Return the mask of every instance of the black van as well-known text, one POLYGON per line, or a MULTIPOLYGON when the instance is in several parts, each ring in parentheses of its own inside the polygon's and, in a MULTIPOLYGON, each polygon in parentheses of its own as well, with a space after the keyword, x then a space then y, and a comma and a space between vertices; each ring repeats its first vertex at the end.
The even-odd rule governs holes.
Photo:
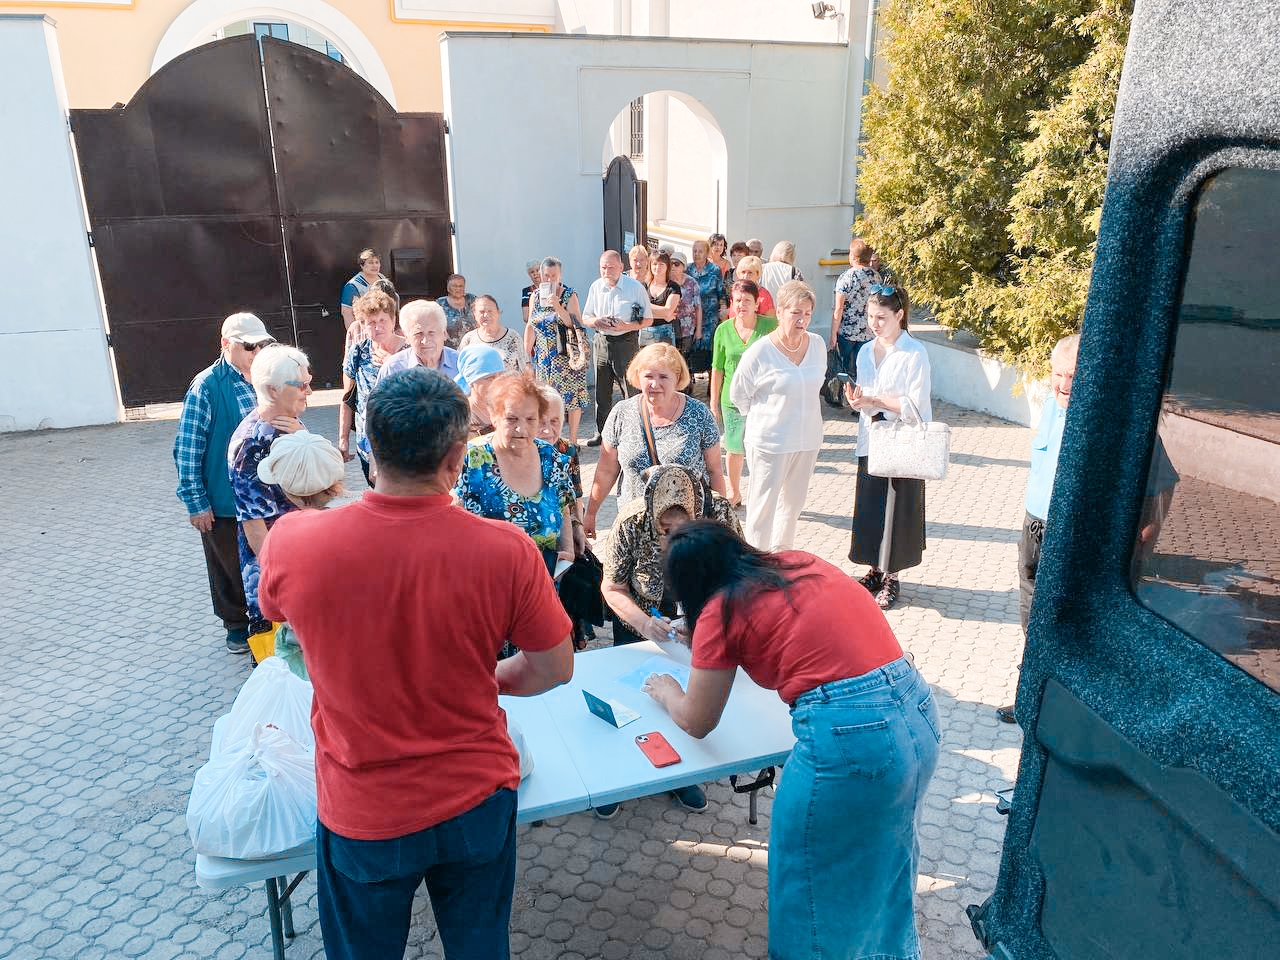
POLYGON ((1018 694, 1017 712, 1025 737, 997 886, 989 900, 969 910, 976 936, 997 960, 1137 958, 1280 958, 1280 2, 1276 0, 1137 0, 1114 126, 1101 231, 1018 694))

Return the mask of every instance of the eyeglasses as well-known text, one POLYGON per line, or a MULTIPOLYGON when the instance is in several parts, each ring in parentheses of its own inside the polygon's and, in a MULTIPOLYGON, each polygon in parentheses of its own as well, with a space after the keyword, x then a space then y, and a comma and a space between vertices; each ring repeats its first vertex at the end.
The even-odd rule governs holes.
POLYGON ((254 352, 261 348, 276 342, 273 340, 268 340, 250 343, 240 340, 232 340, 241 346, 246 350, 250 352, 254 352))
POLYGON ((875 284, 871 284, 870 289, 872 293, 884 296, 893 296, 898 292, 895 287, 887 285, 875 284))

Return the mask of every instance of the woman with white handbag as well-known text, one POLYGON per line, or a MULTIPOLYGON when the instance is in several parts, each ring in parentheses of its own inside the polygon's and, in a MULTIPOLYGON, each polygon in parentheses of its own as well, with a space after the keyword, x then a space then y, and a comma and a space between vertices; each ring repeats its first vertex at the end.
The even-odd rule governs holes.
POLYGON ((856 385, 845 384, 845 397, 861 418, 857 447, 858 465, 850 560, 871 567, 858 581, 872 593, 881 609, 891 608, 899 596, 899 571, 919 565, 925 545, 925 489, 923 480, 872 475, 868 468, 873 421, 932 421, 929 359, 924 347, 907 332, 910 303, 906 292, 899 287, 873 283, 867 305, 867 323, 875 339, 862 347, 856 357, 856 385))

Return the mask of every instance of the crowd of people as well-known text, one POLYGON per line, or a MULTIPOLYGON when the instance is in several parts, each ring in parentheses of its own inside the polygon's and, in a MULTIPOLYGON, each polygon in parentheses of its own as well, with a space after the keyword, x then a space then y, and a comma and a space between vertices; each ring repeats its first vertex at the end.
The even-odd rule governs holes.
MULTIPOLYGON (((865 420, 931 417, 928 356, 908 332, 910 301, 860 240, 850 245, 850 269, 840 277, 830 339, 811 332, 817 296, 795 267, 793 245, 781 241, 765 262, 759 240, 732 244, 714 233, 691 254, 640 247, 601 254, 598 275, 580 299, 553 256, 528 262, 520 331, 506 326, 495 297, 468 293, 464 276, 452 274, 444 297, 401 303, 371 249, 341 293, 346 342, 336 444, 307 432, 301 421, 313 380, 307 355, 273 340, 258 317, 239 312, 222 323, 219 359, 191 382, 174 444, 180 496, 203 540, 212 599, 231 652, 247 653, 251 635, 276 629, 277 645, 314 684, 321 928, 330 957, 399 956, 415 888, 425 877, 447 956, 504 956, 514 870, 516 761, 497 706, 497 693, 530 696, 566 681, 592 627, 587 612, 556 589, 568 572, 598 564, 596 596, 610 612, 614 644, 679 637, 693 648, 687 691, 668 677, 650 677, 644 688, 692 736, 705 737, 717 724, 738 666, 791 705, 799 747, 787 763, 773 811, 769 884, 771 956, 915 955, 913 818, 938 756, 938 720, 928 687, 905 658, 882 613, 899 598, 898 572, 919 563, 924 545, 924 483, 871 476, 861 431, 850 558, 870 569, 857 581, 793 545, 824 434, 820 395, 834 372, 847 404, 865 420), (585 497, 578 458, 581 416, 591 404, 588 364, 594 364, 597 465, 585 497), (370 488, 358 502, 327 510, 354 458, 370 488), (600 507, 617 490, 617 516, 594 561, 600 507), (708 374, 708 403, 693 397, 692 381, 708 374), (849 809, 864 829, 847 830, 849 809)), ((707 807, 706 793, 694 785, 673 793, 688 810, 707 807)))

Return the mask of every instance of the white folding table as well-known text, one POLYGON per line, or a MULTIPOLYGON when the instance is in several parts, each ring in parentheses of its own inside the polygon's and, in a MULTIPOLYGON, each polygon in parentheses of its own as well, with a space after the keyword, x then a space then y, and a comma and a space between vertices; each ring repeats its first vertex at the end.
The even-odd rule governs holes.
MULTIPOLYGON (((655 656, 664 656, 662 649, 650 641, 580 653, 576 657, 572 681, 543 694, 560 735, 586 786, 592 807, 647 796, 740 773, 778 766, 786 759, 794 745, 789 710, 774 691, 762 689, 739 669, 721 719, 716 729, 701 741, 688 735, 673 722, 665 709, 639 690, 619 682, 655 656), (681 757, 680 763, 655 769, 634 742, 635 736, 656 731, 662 733, 681 757), (640 714, 640 718, 618 729, 589 712, 582 693, 584 689, 600 699, 618 701, 640 714)), ((752 822, 755 823, 755 792, 751 792, 752 822)), ((757 783, 762 786, 772 782, 771 776, 757 783)))
MULTIPOLYGON (((576 654, 572 681, 535 698, 499 697, 500 706, 520 725, 534 760, 534 770, 518 788, 518 824, 569 814, 728 776, 737 792, 750 792, 751 823, 756 821, 756 790, 772 782, 772 768, 784 762, 794 745, 788 709, 775 692, 761 689, 739 669, 719 726, 703 740, 692 738, 677 727, 661 706, 639 691, 618 681, 664 651, 657 645, 648 641, 576 654), (640 718, 618 729, 589 712, 582 692, 583 688, 602 699, 619 701, 639 713, 640 718), (633 741, 636 735, 660 731, 680 755, 680 763, 655 769, 633 741), (757 769, 766 771, 755 782, 738 787, 735 775, 757 769)), ((196 880, 202 888, 218 890, 260 882, 265 883, 275 960, 283 960, 285 938, 294 936, 290 897, 305 875, 317 866, 313 842, 269 860, 238 860, 196 855, 196 880)), ((216 722, 210 754, 217 752, 224 717, 216 722)))

